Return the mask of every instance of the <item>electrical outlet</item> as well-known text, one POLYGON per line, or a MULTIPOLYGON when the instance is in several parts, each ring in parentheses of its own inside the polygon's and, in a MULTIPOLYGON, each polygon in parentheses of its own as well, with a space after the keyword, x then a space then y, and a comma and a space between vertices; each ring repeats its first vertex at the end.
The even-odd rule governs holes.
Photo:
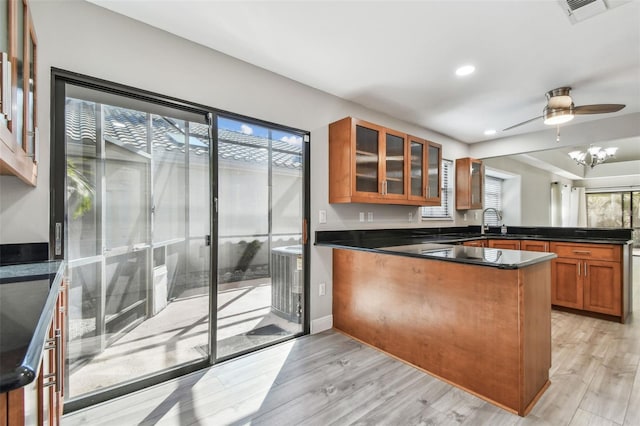
POLYGON ((365 216, 364 212, 359 212, 359 220, 360 222, 364 222, 365 220, 365 216))
POLYGON ((464 213, 463 215, 463 219, 466 223, 467 219, 467 213, 464 213))
POLYGON ((318 287, 319 291, 319 296, 323 296, 326 295, 326 284, 325 282, 321 282, 318 287))
POLYGON ((478 212, 474 212, 474 220, 478 220, 478 212))
POLYGON ((368 222, 372 222, 374 221, 373 216, 373 212, 368 212, 367 220, 368 222))
POLYGON ((411 222, 413 221, 413 214, 414 213, 410 212, 408 214, 408 221, 411 222))
POLYGON ((320 210, 319 213, 319 223, 322 224, 326 223, 327 221, 327 219, 326 210, 320 210))

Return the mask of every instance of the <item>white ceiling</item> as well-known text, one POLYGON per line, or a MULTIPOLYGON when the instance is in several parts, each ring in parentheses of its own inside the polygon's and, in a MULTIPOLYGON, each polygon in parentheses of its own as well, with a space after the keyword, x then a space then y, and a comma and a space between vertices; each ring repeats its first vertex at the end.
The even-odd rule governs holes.
MULTIPOLYGON (((542 120, 505 132, 501 129, 540 115, 545 104, 545 91, 562 86, 571 86, 574 104, 619 103, 628 105, 622 111, 608 115, 615 116, 640 112, 640 0, 607 0, 610 10, 576 24, 571 23, 559 0, 511 1, 470 0, 384 1, 260 1, 90 0, 99 5, 316 88, 468 143, 543 130, 542 120), (454 70, 462 64, 474 64, 477 72, 465 78, 456 77, 454 70), (494 137, 482 133, 490 127, 499 131, 494 137)), ((573 123, 603 118, 607 115, 585 115, 576 117, 573 123)))

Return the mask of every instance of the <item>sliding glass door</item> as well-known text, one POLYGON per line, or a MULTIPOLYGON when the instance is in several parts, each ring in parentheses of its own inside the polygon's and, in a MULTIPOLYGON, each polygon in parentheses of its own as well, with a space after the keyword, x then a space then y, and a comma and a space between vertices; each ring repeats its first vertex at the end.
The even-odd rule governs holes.
POLYGON ((608 228, 631 228, 633 231, 633 247, 637 249, 640 248, 640 191, 599 192, 590 192, 586 194, 587 210, 587 224, 589 227, 608 228))
POLYGON ((182 365, 208 359, 210 296, 210 153, 209 128, 204 115, 193 114, 86 88, 67 85, 65 101, 65 129, 67 216, 65 243, 69 282, 68 398, 75 398, 133 381, 182 365))
POLYGON ((53 257, 67 260, 68 297, 65 408, 71 411, 166 380, 308 332, 308 228, 309 202, 308 133, 232 115, 58 70, 54 75, 54 110, 52 156, 52 201, 51 240, 53 257))
POLYGON ((303 155, 304 148, 303 135, 265 125, 228 117, 219 117, 218 122, 218 248, 217 359, 225 358, 252 350, 303 332, 305 266, 303 246, 306 242, 305 203, 305 183, 303 155))

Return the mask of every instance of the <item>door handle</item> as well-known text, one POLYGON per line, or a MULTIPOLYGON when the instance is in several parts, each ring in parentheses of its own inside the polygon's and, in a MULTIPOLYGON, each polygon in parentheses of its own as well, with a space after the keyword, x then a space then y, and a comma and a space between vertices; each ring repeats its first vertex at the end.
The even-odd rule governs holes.
POLYGON ((307 228, 308 222, 306 218, 303 220, 302 227, 303 225, 302 236, 302 241, 303 245, 306 245, 308 241, 308 235, 307 228))
POLYGON ((586 260, 584 263, 584 276, 587 277, 588 273, 587 264, 586 260))
POLYGON ((55 255, 58 256, 62 255, 62 223, 60 222, 56 222, 55 225, 55 237, 54 235, 55 241, 54 243, 55 247, 55 255))

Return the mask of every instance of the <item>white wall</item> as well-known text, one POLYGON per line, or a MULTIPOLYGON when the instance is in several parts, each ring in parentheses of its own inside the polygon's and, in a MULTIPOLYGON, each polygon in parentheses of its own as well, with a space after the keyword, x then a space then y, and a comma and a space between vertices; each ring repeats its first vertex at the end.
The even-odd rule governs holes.
MULTIPOLYGON (((408 211, 418 212, 418 208, 365 205, 328 205, 328 123, 351 115, 443 144, 443 157, 450 159, 467 156, 469 152, 468 146, 427 130, 367 109, 179 38, 85 2, 73 1, 53 1, 48 2, 32 2, 32 11, 38 39, 38 108, 40 143, 39 179, 36 189, 26 187, 14 177, 0 177, 0 243, 47 241, 49 232, 49 201, 50 67, 56 67, 285 125, 311 131, 311 231, 318 229, 318 210, 327 210, 327 223, 322 229, 361 228, 357 213, 364 210, 374 212, 374 227, 439 226, 439 222, 408 223, 408 211)), ((331 249, 313 247, 311 252, 311 319, 318 319, 331 314, 331 249), (318 297, 318 282, 327 282, 327 296, 318 297)), ((449 227, 457 222, 444 222, 449 227)))

